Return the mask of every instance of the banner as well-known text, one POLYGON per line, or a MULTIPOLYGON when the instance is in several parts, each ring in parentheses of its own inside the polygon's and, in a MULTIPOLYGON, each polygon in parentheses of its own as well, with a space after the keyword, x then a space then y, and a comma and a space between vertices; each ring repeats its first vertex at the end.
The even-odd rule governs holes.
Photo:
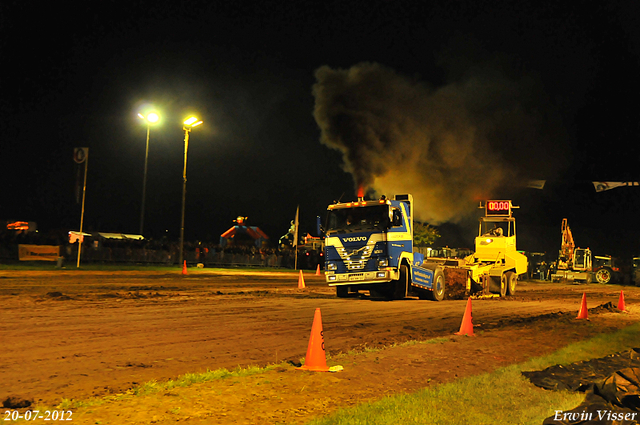
POLYGON ((529 180, 527 184, 528 189, 529 188, 540 189, 542 190, 543 189, 546 182, 546 180, 529 180))
MULTIPOLYGON (((619 187, 623 187, 640 186, 640 182, 599 181, 591 181, 594 187, 596 192, 601 192, 619 187)), ((547 180, 528 180, 526 183, 526 187, 536 189, 544 189, 547 180)))
POLYGON ((631 186, 639 186, 640 184, 639 182, 599 182, 593 181, 594 189, 595 187, 596 192, 600 192, 620 187, 631 186))
POLYGON ((60 246, 34 245, 18 245, 19 257, 19 261, 56 261, 60 254, 60 246))
POLYGON ((295 218, 294 225, 295 229, 294 232, 294 236, 293 247, 297 247, 298 243, 299 233, 298 234, 299 220, 299 205, 298 205, 295 218))

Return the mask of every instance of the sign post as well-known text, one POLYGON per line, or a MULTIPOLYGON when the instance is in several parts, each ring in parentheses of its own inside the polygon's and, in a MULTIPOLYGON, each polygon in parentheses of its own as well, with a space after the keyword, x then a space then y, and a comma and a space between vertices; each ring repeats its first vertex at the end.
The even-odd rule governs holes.
POLYGON ((298 240, 299 234, 298 230, 299 224, 299 205, 298 205, 295 218, 294 225, 295 228, 294 233, 294 237, 293 246, 295 254, 294 265, 294 270, 297 270, 298 256, 298 240))
MULTIPOLYGON (((79 148, 74 148, 74 161, 78 164, 84 163, 85 164, 82 200, 81 213, 81 218, 79 232, 82 233, 83 231, 83 222, 85 206, 86 187, 88 166, 88 152, 89 148, 83 147, 79 148)), ((82 241, 80 238, 78 242, 77 268, 81 267, 80 266, 81 250, 82 245, 82 241)))

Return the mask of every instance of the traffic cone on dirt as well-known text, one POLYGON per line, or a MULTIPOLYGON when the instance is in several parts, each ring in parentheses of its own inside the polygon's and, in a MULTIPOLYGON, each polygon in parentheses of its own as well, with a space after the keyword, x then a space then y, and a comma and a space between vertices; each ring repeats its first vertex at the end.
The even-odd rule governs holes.
POLYGON ((472 317, 472 311, 471 298, 468 298, 468 300, 464 314, 459 332, 454 333, 457 335, 461 335, 474 336, 473 330, 472 317))
POLYGON ((317 267, 316 271, 316 275, 319 276, 321 275, 321 271, 320 264, 318 264, 317 267))
POLYGON ((305 284, 302 270, 300 270, 298 282, 298 289, 305 289, 306 285, 305 284))
POLYGON ((182 275, 187 275, 187 270, 186 259, 183 264, 182 273, 182 275))
POLYGON ((623 292, 622 290, 620 293, 618 304, 617 306, 618 310, 625 311, 626 309, 623 292))
POLYGON ((588 319, 588 313, 586 297, 586 293, 583 293, 583 295, 580 309, 578 314, 577 319, 588 319))
POLYGON ((328 366, 327 368, 322 323, 320 309, 316 308, 313 321, 309 343, 305 359, 305 364, 296 369, 301 370, 325 372, 330 370, 328 366))

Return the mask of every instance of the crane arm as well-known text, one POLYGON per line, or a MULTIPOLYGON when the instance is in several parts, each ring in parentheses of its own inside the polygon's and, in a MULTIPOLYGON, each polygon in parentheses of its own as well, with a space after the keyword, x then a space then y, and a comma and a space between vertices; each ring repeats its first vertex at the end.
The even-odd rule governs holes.
POLYGON ((569 225, 568 227, 568 222, 565 217, 562 222, 562 236, 561 251, 560 249, 561 254, 565 259, 565 261, 572 259, 575 247, 575 243, 569 225))

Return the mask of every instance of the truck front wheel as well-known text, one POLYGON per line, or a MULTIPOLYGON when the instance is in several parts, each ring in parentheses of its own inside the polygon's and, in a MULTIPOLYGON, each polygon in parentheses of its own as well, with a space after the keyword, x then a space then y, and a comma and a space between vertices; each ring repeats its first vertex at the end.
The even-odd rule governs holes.
POLYGON ((408 267, 404 264, 400 266, 399 275, 399 279, 391 282, 393 291, 392 295, 392 299, 397 299, 395 300, 403 299, 406 297, 408 289, 409 278, 409 274, 408 267))

